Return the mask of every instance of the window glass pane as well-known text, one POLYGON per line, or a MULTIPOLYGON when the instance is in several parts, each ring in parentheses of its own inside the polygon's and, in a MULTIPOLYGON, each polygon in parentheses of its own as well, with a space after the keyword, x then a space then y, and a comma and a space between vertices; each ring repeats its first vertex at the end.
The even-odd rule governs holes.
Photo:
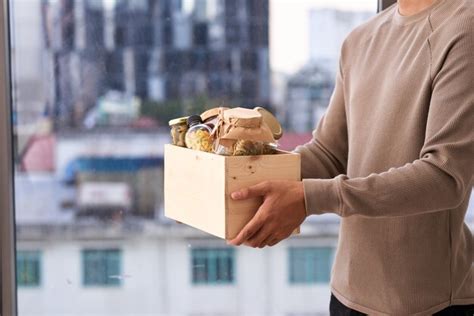
POLYGON ((193 265, 192 270, 192 278, 194 283, 199 284, 213 284, 232 283, 234 279, 233 273, 234 259, 234 249, 210 248, 200 248, 198 249, 192 249, 191 253, 193 265))
POLYGON ((330 279, 330 275, 332 263, 332 255, 333 249, 329 247, 291 247, 289 250, 289 268, 290 274, 289 278, 290 282, 295 284, 300 283, 305 283, 309 284, 314 283, 328 283, 330 279))
POLYGON ((21 251, 21 250, 17 252, 17 282, 18 286, 23 287, 32 287, 39 286, 41 281, 41 260, 39 251, 21 251))
MULTIPOLYGON (((336 216, 319 216, 306 220, 302 234, 269 249, 231 248, 222 240, 164 217, 163 145, 170 142, 168 120, 200 112, 220 105, 249 107, 263 106, 275 113, 285 130, 279 147, 289 150, 309 140, 314 126, 325 110, 332 90, 340 46, 345 35, 354 27, 376 13, 376 0, 81 0, 10 0, 13 115, 16 154, 15 178, 18 302, 19 316, 158 315, 309 315, 327 312, 330 293, 329 282, 333 248, 337 243, 338 221, 336 216)), ((189 185, 201 185, 200 179, 189 179, 189 185)), ((196 205, 196 216, 208 205, 196 205)))
POLYGON ((108 249, 106 250, 83 250, 83 261, 84 285, 89 286, 93 286, 120 285, 121 276, 120 269, 120 251, 108 249))

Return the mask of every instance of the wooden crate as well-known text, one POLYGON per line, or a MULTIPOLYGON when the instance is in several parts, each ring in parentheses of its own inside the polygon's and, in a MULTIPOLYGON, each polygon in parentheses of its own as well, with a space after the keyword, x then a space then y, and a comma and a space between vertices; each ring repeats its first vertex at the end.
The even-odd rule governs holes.
POLYGON ((235 201, 229 195, 239 189, 253 185, 265 180, 300 180, 300 158, 299 154, 280 151, 278 154, 257 156, 224 156, 192 150, 172 145, 165 145, 165 171, 164 202, 165 216, 196 228, 221 238, 228 239, 233 239, 253 216, 262 202, 262 198, 255 198, 247 200, 235 201))

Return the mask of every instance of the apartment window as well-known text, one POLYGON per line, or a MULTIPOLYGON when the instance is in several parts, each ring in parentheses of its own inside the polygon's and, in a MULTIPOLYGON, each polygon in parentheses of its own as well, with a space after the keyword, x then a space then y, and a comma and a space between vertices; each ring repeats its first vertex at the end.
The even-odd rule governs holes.
POLYGON ((105 249, 101 250, 84 250, 82 254, 83 256, 83 282, 85 286, 119 286, 121 283, 121 251, 116 249, 105 249))
POLYGON ((41 272, 40 251, 17 251, 17 282, 18 286, 25 287, 35 287, 40 285, 41 279, 41 272))
POLYGON ((333 250, 329 247, 293 247, 289 249, 289 279, 290 283, 295 284, 326 283, 328 283, 330 279, 330 274, 332 262, 332 256, 333 250))
POLYGON ((195 249, 192 249, 192 280, 193 284, 229 284, 234 282, 235 260, 235 254, 234 249, 226 248, 199 248, 195 249))

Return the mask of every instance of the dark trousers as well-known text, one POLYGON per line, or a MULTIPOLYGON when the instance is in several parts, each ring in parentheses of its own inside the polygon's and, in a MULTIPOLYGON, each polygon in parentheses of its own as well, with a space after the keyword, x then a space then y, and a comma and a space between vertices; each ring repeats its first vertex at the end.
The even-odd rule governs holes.
MULTIPOLYGON (((349 308, 344 305, 333 295, 331 295, 330 306, 330 316, 361 316, 366 314, 357 311, 349 308)), ((458 305, 456 306, 451 306, 436 313, 433 315, 440 316, 474 316, 474 305, 458 305)))

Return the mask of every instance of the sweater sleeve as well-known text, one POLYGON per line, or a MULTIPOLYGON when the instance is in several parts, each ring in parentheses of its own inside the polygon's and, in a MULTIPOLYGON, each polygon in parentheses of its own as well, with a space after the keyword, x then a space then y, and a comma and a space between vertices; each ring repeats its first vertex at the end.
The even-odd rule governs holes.
POLYGON ((426 127, 425 140, 418 159, 401 167, 393 168, 381 173, 357 178, 349 178, 345 175, 340 175, 332 179, 303 179, 306 206, 308 214, 336 213, 343 217, 356 214, 369 217, 388 217, 412 215, 451 209, 455 208, 461 204, 471 190, 473 177, 474 139, 474 94, 472 89, 474 80, 474 33, 464 35, 451 46, 442 66, 432 79, 432 92, 426 127))
POLYGON ((336 77, 335 87, 326 112, 318 124, 317 128, 313 132, 313 137, 311 141, 304 145, 297 147, 294 152, 301 154, 301 175, 303 179, 308 178, 317 178, 326 179, 335 177, 346 172, 347 160, 347 128, 345 110, 342 73, 340 68, 336 77))

